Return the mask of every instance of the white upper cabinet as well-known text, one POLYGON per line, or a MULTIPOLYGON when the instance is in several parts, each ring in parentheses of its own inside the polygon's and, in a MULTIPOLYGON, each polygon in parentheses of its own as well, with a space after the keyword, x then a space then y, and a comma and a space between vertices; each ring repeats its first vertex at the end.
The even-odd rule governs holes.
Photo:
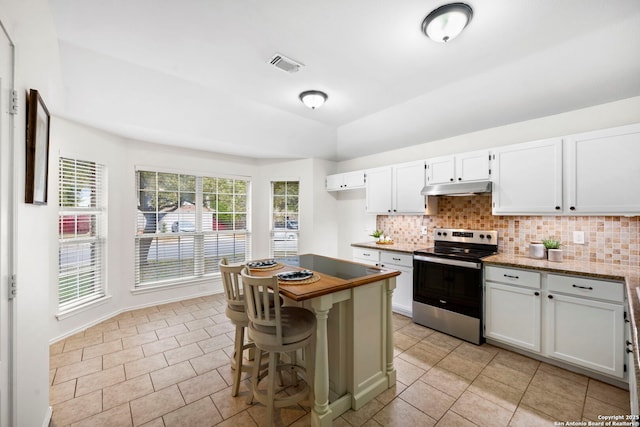
POLYGON ((562 213, 562 138, 550 139, 506 146, 492 150, 495 161, 492 165, 493 197, 493 214, 539 214, 562 213))
POLYGON ((424 161, 420 161, 393 166, 393 208, 394 212, 403 213, 425 213, 425 196, 421 195, 421 191, 425 184, 425 165, 424 161))
POLYGON ((494 159, 492 166, 493 195, 493 214, 503 214, 612 215, 640 215, 640 124, 620 127, 550 139, 506 146, 492 150, 494 159))
POLYGON ((392 167, 385 167, 366 171, 366 212, 371 213, 390 214, 392 211, 392 167))
POLYGON ((356 189, 365 187, 365 171, 354 171, 345 173, 329 175, 326 178, 326 187, 327 191, 338 191, 356 189))
POLYGON ((573 214, 640 214, 640 125, 631 125, 568 136, 565 141, 566 165, 565 175, 566 207, 573 214))
POLYGON ((488 180, 490 176, 489 169, 489 150, 482 150, 471 152, 458 154, 454 156, 444 156, 427 160, 427 180, 429 184, 438 184, 456 182, 471 181, 488 180))
POLYGON ((426 210, 425 203, 425 196, 421 195, 421 191, 425 184, 425 161, 419 161, 374 169, 366 171, 366 212, 380 214, 430 214, 431 212, 426 210))

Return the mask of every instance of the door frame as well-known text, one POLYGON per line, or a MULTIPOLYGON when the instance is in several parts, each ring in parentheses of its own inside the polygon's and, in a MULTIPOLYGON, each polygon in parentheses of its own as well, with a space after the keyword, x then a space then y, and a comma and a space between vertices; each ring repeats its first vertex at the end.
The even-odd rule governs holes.
POLYGON ((0 69, 0 154, 0 212, 0 282, 0 425, 16 426, 16 403, 15 398, 16 393, 15 356, 15 349, 13 337, 15 336, 15 317, 13 300, 10 296, 10 288, 15 270, 14 248, 15 236, 15 226, 14 222, 16 205, 14 197, 15 193, 14 166, 14 117, 16 113, 14 109, 15 71, 15 45, 2 21, 0 19, 0 30, 3 46, 0 52, 3 58, 1 62, 9 65, 0 69), (3 75, 6 71, 8 75, 3 75))

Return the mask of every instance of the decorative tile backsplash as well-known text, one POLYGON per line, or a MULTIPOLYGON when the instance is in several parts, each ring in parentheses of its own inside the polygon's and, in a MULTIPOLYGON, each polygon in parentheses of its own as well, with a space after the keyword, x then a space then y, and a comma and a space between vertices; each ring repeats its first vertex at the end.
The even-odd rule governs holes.
POLYGON ((438 214, 431 216, 377 216, 377 228, 381 229, 399 243, 415 244, 419 247, 428 247, 433 245, 433 229, 440 227, 448 228, 485 229, 497 230, 499 235, 499 251, 506 254, 527 255, 529 242, 549 238, 560 239, 563 245, 564 259, 626 265, 640 265, 640 217, 596 216, 493 216, 491 212, 491 194, 484 195, 457 197, 438 197, 438 214), (584 231, 585 244, 581 245, 573 243, 573 231, 584 231), (428 226, 428 236, 422 236, 420 232, 422 226, 428 226))

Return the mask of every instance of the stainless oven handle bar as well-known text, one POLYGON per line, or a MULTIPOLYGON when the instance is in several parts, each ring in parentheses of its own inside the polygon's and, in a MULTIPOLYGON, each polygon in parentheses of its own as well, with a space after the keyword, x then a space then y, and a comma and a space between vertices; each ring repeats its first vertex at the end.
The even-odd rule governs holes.
POLYGON ((479 263, 468 261, 463 261, 445 258, 432 257, 428 257, 424 256, 414 255, 414 260, 443 264, 468 268, 475 269, 482 269, 482 264, 478 262, 479 263))

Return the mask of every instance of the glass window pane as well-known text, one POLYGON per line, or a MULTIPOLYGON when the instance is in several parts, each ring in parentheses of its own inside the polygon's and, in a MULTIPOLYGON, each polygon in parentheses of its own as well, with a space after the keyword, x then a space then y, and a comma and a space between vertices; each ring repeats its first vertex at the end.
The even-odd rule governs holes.
POLYGON ((231 195, 222 195, 222 194, 218 196, 218 205, 217 209, 219 213, 233 212, 233 196, 231 195))
POLYGON ((247 181, 237 180, 235 182, 235 194, 247 194, 247 181))
POLYGON ((274 182, 273 185, 273 194, 276 195, 285 195, 286 193, 286 183, 284 182, 274 182))
POLYGON ((161 191, 175 191, 179 190, 179 175, 175 174, 163 173, 158 173, 158 189, 161 191))
POLYGON ((139 189, 150 190, 156 190, 156 179, 157 175, 156 172, 148 172, 142 171, 138 173, 139 189))
POLYGON ((287 194, 290 195, 298 195, 299 193, 299 183, 297 182, 287 182, 287 194))
POLYGON ((218 193, 233 194, 233 180, 231 179, 227 179, 219 178, 218 181, 218 193))
POLYGON ((208 177, 203 177, 203 193, 215 193, 217 189, 217 180, 216 178, 208 177))
POLYGON ((179 190, 182 191, 191 192, 195 192, 196 190, 196 177, 192 175, 180 175, 180 181, 179 190))

